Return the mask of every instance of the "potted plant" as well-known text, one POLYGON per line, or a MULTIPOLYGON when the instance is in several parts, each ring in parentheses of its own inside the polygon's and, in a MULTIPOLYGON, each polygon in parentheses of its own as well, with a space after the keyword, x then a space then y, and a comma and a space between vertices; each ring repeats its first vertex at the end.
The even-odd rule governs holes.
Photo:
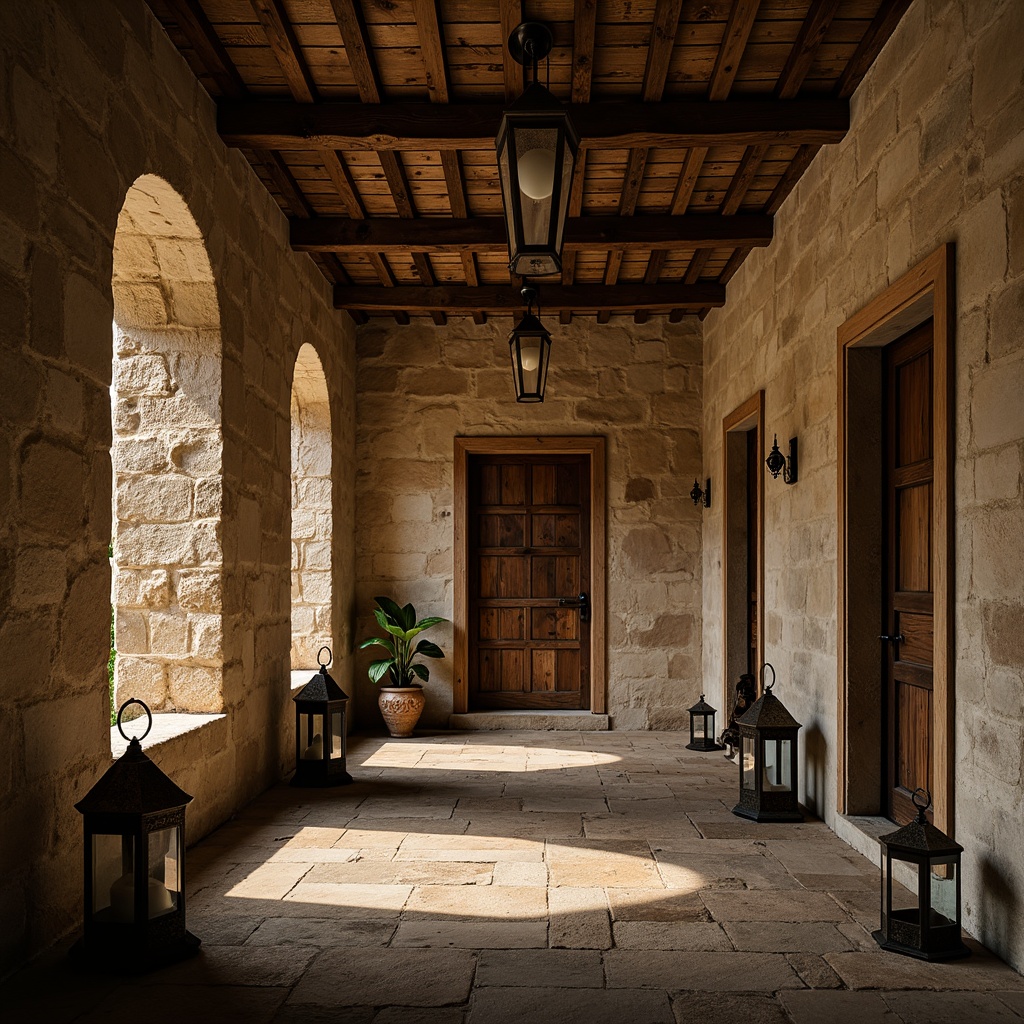
POLYGON ((425 705, 425 696, 420 682, 429 680, 429 669, 416 658, 443 658, 444 654, 437 645, 425 639, 415 642, 420 633, 447 620, 442 617, 427 617, 417 622, 415 608, 411 603, 401 607, 388 597, 377 597, 374 616, 387 636, 366 638, 360 645, 360 649, 378 646, 384 649, 388 656, 371 663, 368 670, 369 679, 375 684, 387 679, 391 685, 381 687, 378 703, 391 737, 410 737, 425 705))

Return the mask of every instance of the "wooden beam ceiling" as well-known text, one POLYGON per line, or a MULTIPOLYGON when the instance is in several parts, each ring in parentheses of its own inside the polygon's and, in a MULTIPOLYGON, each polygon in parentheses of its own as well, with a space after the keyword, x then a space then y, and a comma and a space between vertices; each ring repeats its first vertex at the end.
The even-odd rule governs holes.
POLYGON ((488 312, 519 312, 518 280, 508 270, 493 142, 503 109, 524 90, 524 68, 509 57, 506 42, 515 25, 530 18, 547 18, 555 45, 539 76, 569 108, 582 138, 570 193, 561 285, 543 284, 542 307, 567 322, 574 316, 631 313, 637 322, 664 311, 672 320, 719 305, 726 285, 752 248, 771 241, 771 220, 821 147, 842 140, 849 126, 851 96, 910 4, 910 0, 650 0, 639 3, 564 0, 539 8, 522 0, 413 0, 400 4, 353 0, 147 0, 218 106, 218 127, 227 144, 241 149, 290 219, 293 247, 311 254, 357 322, 387 312, 400 322, 425 314, 441 325, 449 312, 483 322, 488 312))

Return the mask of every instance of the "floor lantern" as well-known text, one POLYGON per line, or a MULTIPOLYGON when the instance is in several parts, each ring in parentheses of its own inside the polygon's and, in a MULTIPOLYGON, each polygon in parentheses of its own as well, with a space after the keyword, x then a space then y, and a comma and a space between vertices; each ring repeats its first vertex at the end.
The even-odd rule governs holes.
POLYGON ((805 819, 798 805, 797 774, 797 734, 801 726, 772 692, 775 682, 775 669, 767 662, 762 668, 762 683, 767 669, 771 670, 772 682, 764 686, 762 695, 737 722, 740 735, 740 789, 739 802, 733 810, 736 815, 760 822, 801 822, 805 819))
POLYGON ((724 749, 723 745, 715 741, 715 716, 718 711, 705 702, 705 695, 702 693, 698 702, 688 710, 690 717, 690 743, 686 744, 687 749, 702 751, 712 751, 724 749))
POLYGON ((132 737, 126 751, 75 806, 84 818, 84 934, 71 952, 111 971, 139 972, 174 962, 196 953, 201 941, 185 929, 184 834, 185 807, 193 798, 182 790, 142 751, 140 742, 152 728, 152 714, 143 702, 133 698, 120 706, 116 727, 127 741, 122 722, 125 710, 132 705, 141 705, 149 721, 143 734, 132 737))
POLYGON ((929 961, 959 958, 971 954, 961 937, 961 855, 964 849, 926 819, 926 812, 932 803, 928 791, 918 788, 911 799, 919 812, 915 821, 893 832, 879 837, 882 850, 881 867, 881 928, 872 934, 879 945, 886 950, 929 961), (894 869, 901 876, 894 880, 894 869))
POLYGON ((347 746, 346 709, 349 697, 329 674, 327 669, 332 659, 331 649, 325 646, 320 649, 317 656, 319 670, 294 698, 296 713, 296 769, 290 785, 300 787, 324 787, 350 784, 353 780, 346 767, 347 746), (320 660, 325 651, 327 660, 320 660))

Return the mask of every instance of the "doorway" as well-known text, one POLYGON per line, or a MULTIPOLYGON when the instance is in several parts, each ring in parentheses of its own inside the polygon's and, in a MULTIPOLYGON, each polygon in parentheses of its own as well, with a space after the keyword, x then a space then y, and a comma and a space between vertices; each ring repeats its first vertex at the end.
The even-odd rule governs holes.
POLYGON ((838 810, 847 815, 883 815, 900 822, 909 820, 909 791, 920 785, 930 790, 934 825, 953 836, 954 777, 953 534, 953 403, 954 246, 947 244, 899 279, 838 329, 838 555, 837 559, 838 743, 838 810))
POLYGON ((521 709, 605 712, 605 488, 604 438, 484 438, 455 439, 454 712, 521 709))
POLYGON ((723 543, 724 647, 724 707, 732 707, 736 685, 741 675, 750 674, 757 678, 763 659, 763 537, 764 391, 758 392, 723 419, 724 483, 723 543))

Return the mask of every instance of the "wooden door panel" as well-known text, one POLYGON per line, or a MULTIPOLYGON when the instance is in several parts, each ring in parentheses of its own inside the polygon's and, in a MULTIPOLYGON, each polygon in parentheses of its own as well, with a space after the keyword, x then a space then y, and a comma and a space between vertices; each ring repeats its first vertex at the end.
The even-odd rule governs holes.
POLYGON ((897 785, 900 789, 911 793, 919 786, 931 791, 930 750, 931 716, 931 689, 896 681, 897 728, 897 747, 899 754, 897 785))
POLYGON ((887 553, 884 633, 900 640, 884 642, 888 746, 886 772, 887 807, 891 818, 901 824, 911 821, 915 813, 910 797, 918 786, 932 791, 932 702, 934 647, 932 555, 934 540, 931 531, 933 494, 932 387, 932 325, 930 321, 889 345, 886 351, 886 513, 887 553))
POLYGON ((558 600, 589 592, 589 479, 586 456, 475 455, 469 460, 470 538, 470 706, 477 708, 585 708, 589 706, 589 627, 576 607, 560 607, 558 600))
POLYGON ((898 493, 897 526, 898 545, 897 560, 898 590, 903 591, 930 592, 931 588, 931 484, 929 482, 911 487, 901 488, 898 493))

